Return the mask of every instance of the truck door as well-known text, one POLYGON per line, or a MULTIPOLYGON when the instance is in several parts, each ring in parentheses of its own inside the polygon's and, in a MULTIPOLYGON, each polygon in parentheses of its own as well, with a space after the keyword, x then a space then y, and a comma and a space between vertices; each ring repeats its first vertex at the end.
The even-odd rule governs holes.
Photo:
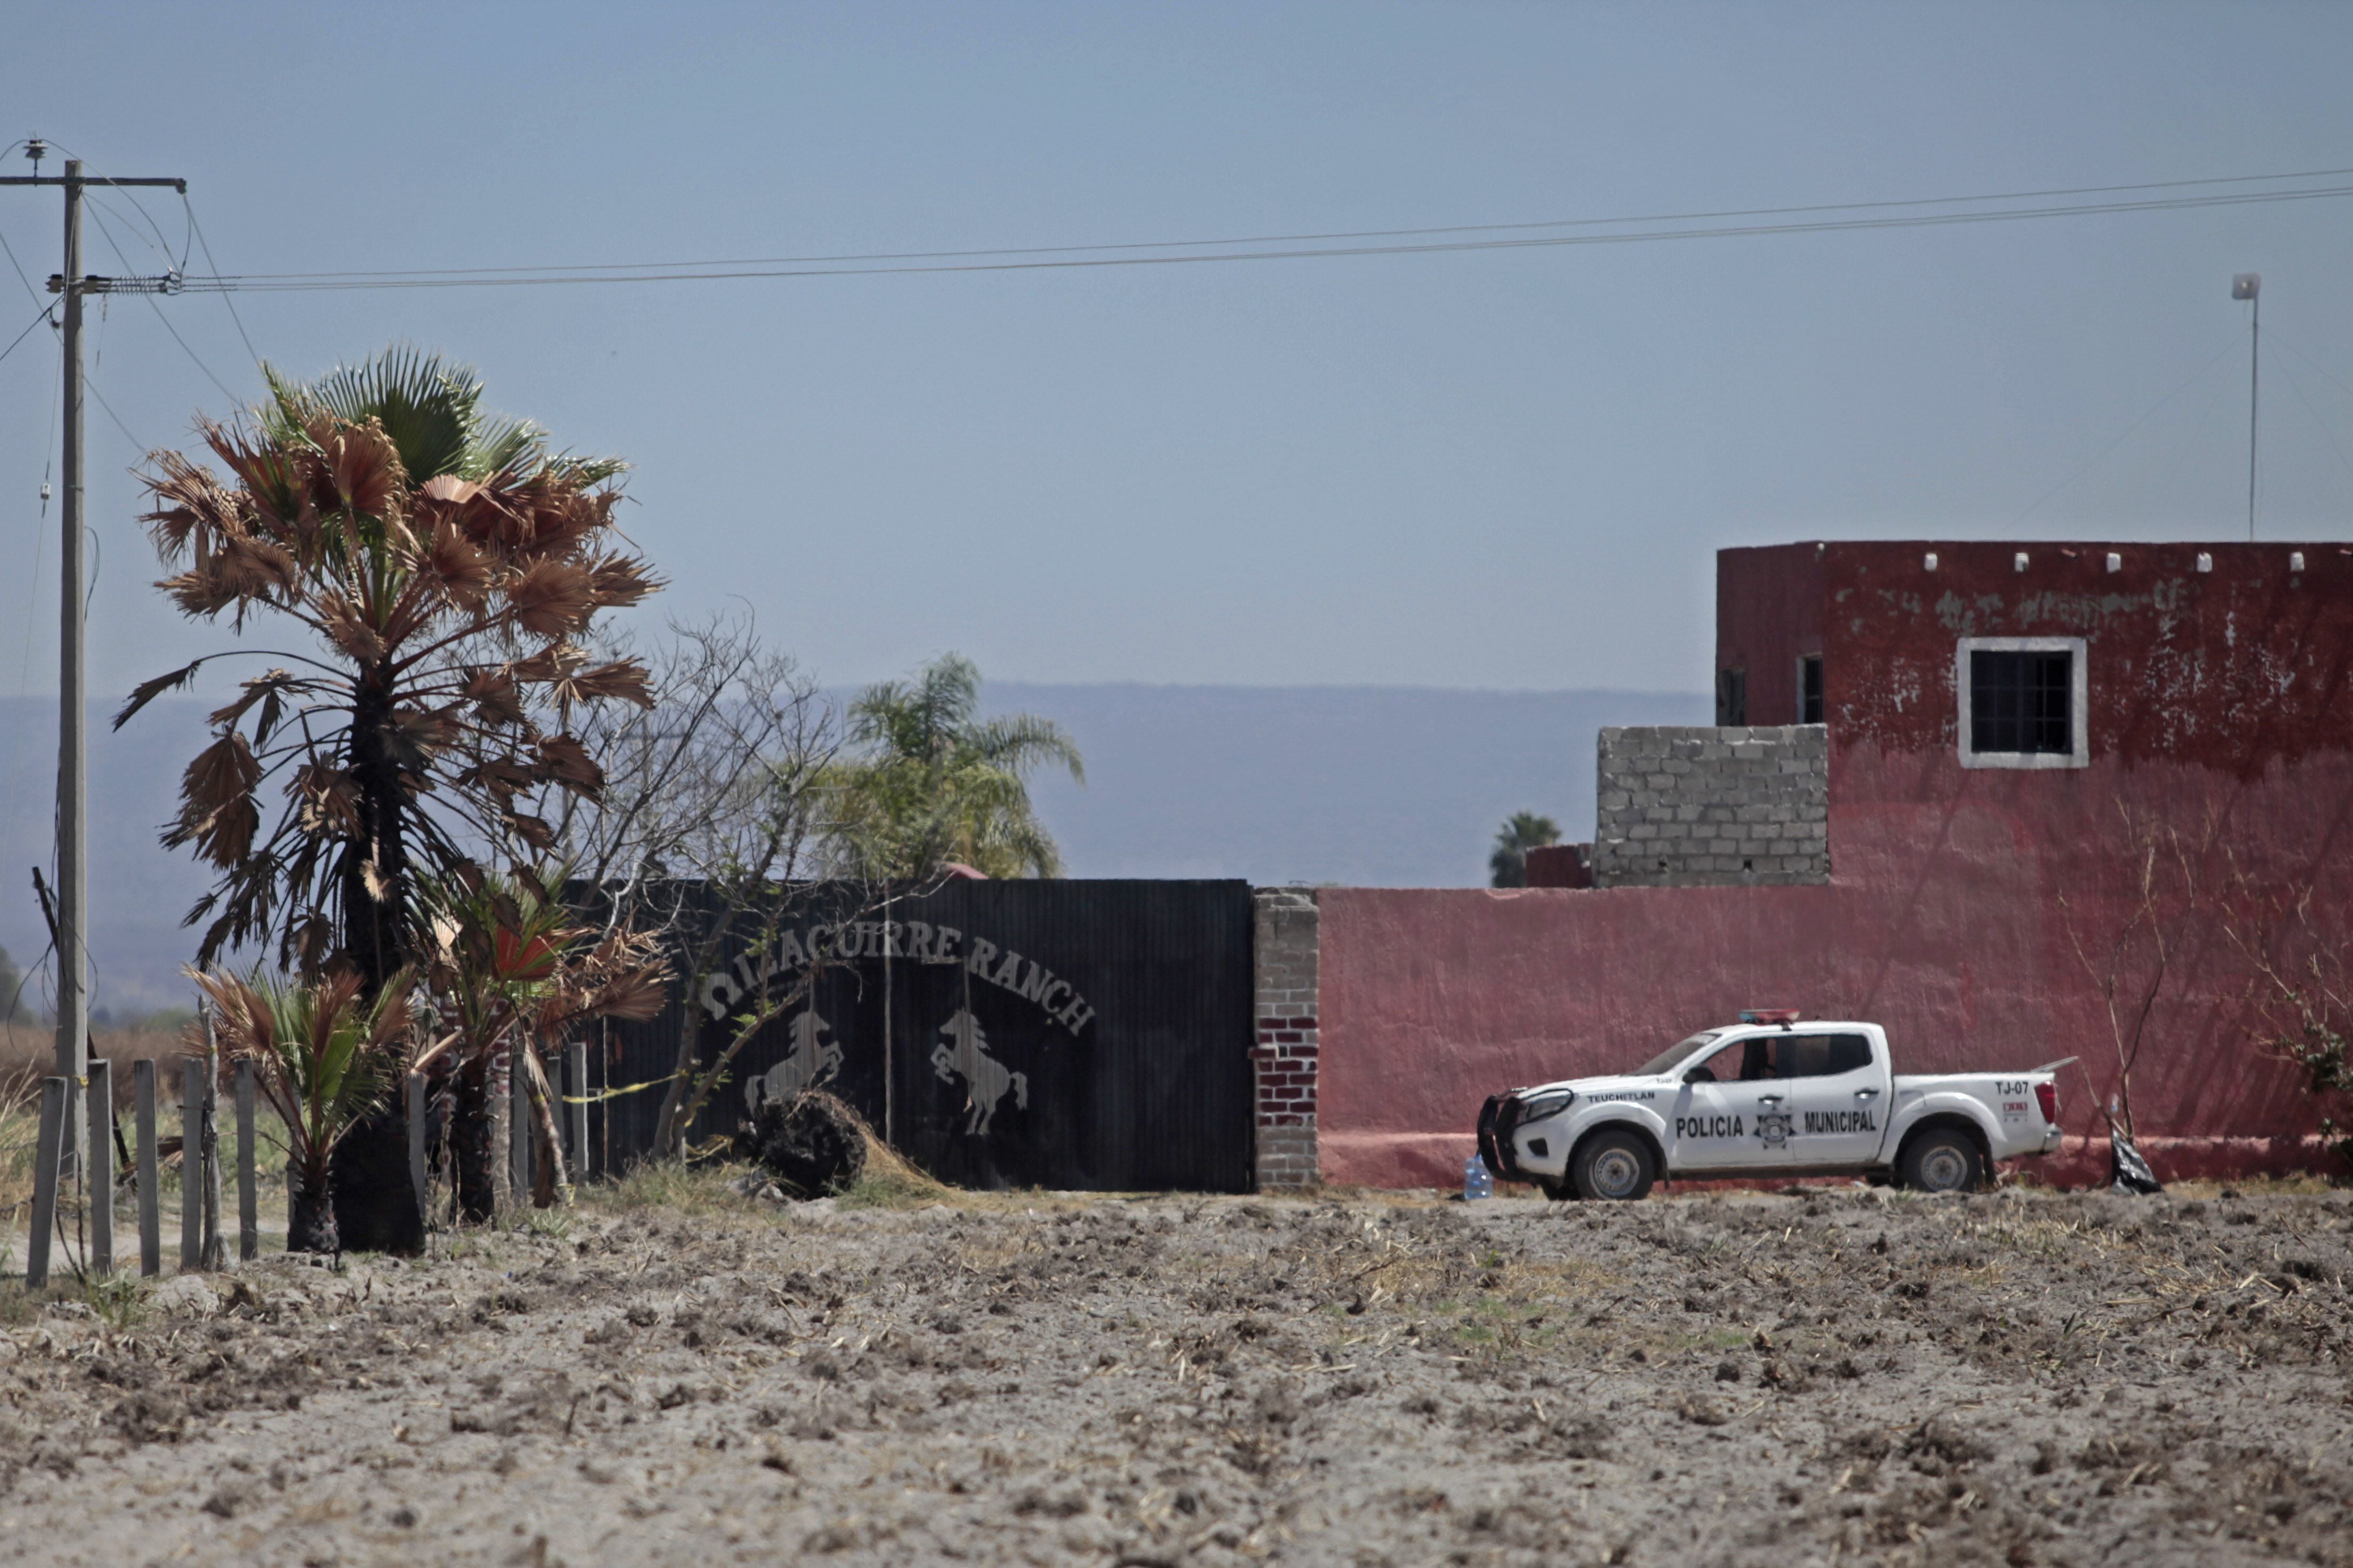
POLYGON ((1882 1143, 1888 1109, 1885 1100, 1889 1079, 1874 1061, 1871 1038, 1862 1033, 1796 1033, 1777 1040, 1777 1065, 1788 1100, 1784 1102, 1790 1118, 1789 1157, 1798 1165, 1862 1166, 1875 1159, 1882 1143))
POLYGON ((1762 1037, 1733 1041, 1685 1070, 1669 1120, 1668 1163, 1671 1170, 1686 1171, 1777 1164, 1788 1162, 1786 1127, 1782 1115, 1787 1086, 1772 1077, 1771 1041, 1762 1037))

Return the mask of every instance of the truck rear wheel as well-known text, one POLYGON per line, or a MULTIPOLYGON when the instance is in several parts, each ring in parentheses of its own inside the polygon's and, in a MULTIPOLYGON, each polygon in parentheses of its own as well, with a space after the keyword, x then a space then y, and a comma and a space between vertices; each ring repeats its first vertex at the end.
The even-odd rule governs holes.
POLYGON ((1899 1167, 1905 1186, 1926 1193, 1970 1192, 1984 1184, 1984 1165, 1978 1148, 1968 1135, 1949 1127, 1932 1127, 1914 1136, 1905 1146, 1899 1167))
POLYGON ((1641 1137, 1626 1131, 1602 1130, 1590 1135, 1579 1144, 1570 1161, 1568 1175, 1578 1195, 1589 1200, 1635 1201, 1647 1195, 1656 1176, 1656 1163, 1649 1144, 1641 1137))

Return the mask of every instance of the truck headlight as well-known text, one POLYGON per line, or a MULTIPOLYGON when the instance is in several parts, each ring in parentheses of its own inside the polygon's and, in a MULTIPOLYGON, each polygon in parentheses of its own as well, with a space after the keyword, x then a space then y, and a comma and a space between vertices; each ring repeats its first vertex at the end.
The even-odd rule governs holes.
POLYGON ((1555 1115, 1567 1109, 1577 1098, 1573 1090, 1558 1089, 1546 1091, 1525 1097, 1520 1101, 1518 1121, 1523 1124, 1555 1115))

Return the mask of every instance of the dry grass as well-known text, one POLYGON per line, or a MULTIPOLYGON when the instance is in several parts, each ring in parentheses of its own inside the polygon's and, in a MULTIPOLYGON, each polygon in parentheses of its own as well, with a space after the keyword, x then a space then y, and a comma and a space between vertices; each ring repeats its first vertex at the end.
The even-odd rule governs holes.
POLYGON ((912 1208, 928 1204, 955 1201, 976 1195, 960 1193, 930 1176, 865 1129, 867 1146, 865 1167, 860 1180, 839 1196, 839 1206, 860 1208, 912 1208))
POLYGON ((751 1168, 730 1161, 689 1164, 680 1163, 643 1161, 616 1180, 584 1184, 576 1189, 576 1202, 591 1212, 623 1215, 659 1209, 702 1218, 744 1210, 745 1199, 734 1185, 751 1168))
MULTIPOLYGON (((159 1101, 170 1107, 178 1104, 180 1059, 186 1054, 186 1045, 176 1029, 92 1029, 90 1055, 110 1061, 111 1095, 118 1112, 128 1113, 134 1104, 133 1061, 151 1058, 157 1063, 159 1101)), ((0 1107, 29 1106, 37 1100, 40 1079, 53 1071, 55 1034, 51 1026, 17 1021, 0 1026, 0 1107)))

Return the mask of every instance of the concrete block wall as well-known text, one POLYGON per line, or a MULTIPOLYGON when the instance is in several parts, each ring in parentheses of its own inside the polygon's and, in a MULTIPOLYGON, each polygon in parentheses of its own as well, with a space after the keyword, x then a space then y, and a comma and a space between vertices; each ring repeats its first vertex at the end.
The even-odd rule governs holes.
POLYGON ((1255 1088, 1256 1181, 1260 1190, 1310 1187, 1319 1181, 1317 1144, 1319 913, 1314 893, 1303 889, 1255 889, 1255 1088))
POLYGON ((1597 887, 1790 885, 1829 881, 1827 732, 1823 725, 1702 727, 1667 726, 1605 728, 1599 733, 1596 837, 1591 857, 1597 887))

